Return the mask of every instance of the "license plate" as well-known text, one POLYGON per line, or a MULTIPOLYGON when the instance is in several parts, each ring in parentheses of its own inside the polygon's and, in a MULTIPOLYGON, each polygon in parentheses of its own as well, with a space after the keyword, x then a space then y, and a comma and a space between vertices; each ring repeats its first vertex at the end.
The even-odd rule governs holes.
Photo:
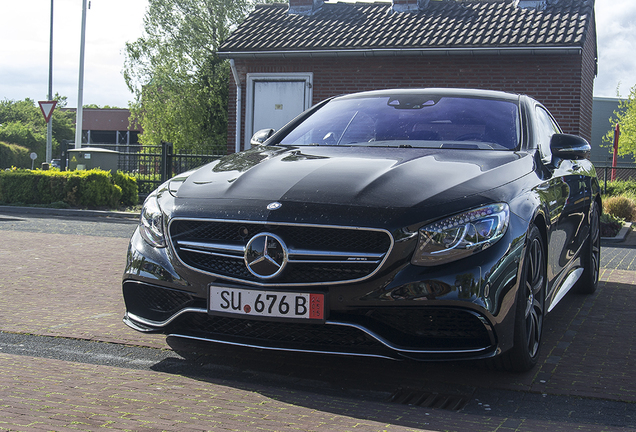
POLYGON ((308 320, 324 320, 324 293, 302 293, 238 289, 214 286, 210 286, 209 307, 210 314, 233 314, 254 317, 286 318, 308 320))

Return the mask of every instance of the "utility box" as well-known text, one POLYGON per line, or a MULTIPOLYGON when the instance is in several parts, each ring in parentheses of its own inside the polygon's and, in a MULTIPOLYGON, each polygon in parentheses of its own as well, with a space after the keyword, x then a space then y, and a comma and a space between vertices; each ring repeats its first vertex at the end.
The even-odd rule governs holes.
POLYGON ((97 168, 114 173, 117 171, 118 166, 119 152, 100 148, 83 148, 79 149, 68 149, 68 164, 69 170, 87 170, 97 168))

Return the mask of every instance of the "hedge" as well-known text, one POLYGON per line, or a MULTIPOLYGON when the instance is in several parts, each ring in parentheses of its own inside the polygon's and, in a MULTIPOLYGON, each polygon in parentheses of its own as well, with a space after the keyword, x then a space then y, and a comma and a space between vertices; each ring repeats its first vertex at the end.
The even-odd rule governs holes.
POLYGON ((607 188, 605 192, 605 196, 627 196, 636 199, 636 180, 620 180, 615 181, 607 182, 607 188))
POLYGON ((119 172, 113 175, 109 172, 97 169, 89 170, 67 171, 50 170, 46 171, 36 170, 14 170, 0 172, 0 203, 6 204, 41 205, 48 205, 62 202, 71 207, 92 208, 117 208, 121 206, 129 206, 138 204, 137 188, 136 179, 123 173, 119 172))
POLYGON ((30 151, 29 149, 15 144, 11 144, 0 141, 0 169, 9 168, 13 166, 20 168, 27 168, 31 166, 30 151))

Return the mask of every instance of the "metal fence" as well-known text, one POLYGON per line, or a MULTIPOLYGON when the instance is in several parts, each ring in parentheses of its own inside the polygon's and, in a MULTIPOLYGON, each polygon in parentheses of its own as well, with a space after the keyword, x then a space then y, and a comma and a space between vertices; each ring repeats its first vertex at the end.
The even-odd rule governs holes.
POLYGON ((599 182, 604 191, 606 191, 608 182, 612 181, 612 179, 619 181, 632 181, 636 180, 636 167, 627 167, 623 166, 613 167, 605 165, 594 163, 597 175, 599 182))
MULTIPOLYGON (((173 176, 213 161, 223 156, 219 154, 209 154, 204 150, 196 149, 173 152, 173 144, 164 142, 157 146, 152 146, 136 144, 82 144, 83 148, 94 147, 117 151, 119 153, 118 160, 118 169, 136 178, 139 190, 140 198, 143 198, 162 183, 173 176)), ((636 166, 624 166, 612 167, 604 163, 594 163, 597 175, 602 188, 606 191, 608 182, 613 178, 622 181, 631 180, 636 180, 636 166)), ((62 166, 68 166, 66 162, 67 152, 62 151, 62 166)), ((69 146, 75 145, 71 142, 69 146)))
MULTIPOLYGON (((173 176, 205 164, 222 157, 222 155, 207 154, 205 150, 196 149, 173 152, 173 144, 164 141, 161 145, 155 146, 132 144, 82 144, 82 148, 101 148, 118 152, 118 169, 136 178, 139 190, 140 198, 143 198, 162 183, 173 176)), ((63 166, 67 166, 66 161, 62 161, 63 166)), ((63 152, 63 158, 68 153, 63 152)))

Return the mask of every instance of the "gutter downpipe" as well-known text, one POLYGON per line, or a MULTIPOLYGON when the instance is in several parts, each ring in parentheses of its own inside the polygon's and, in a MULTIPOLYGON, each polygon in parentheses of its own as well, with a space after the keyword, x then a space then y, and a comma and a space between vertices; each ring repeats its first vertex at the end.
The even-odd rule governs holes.
POLYGON ((241 85, 238 74, 235 64, 234 59, 229 59, 231 69, 236 86, 236 120, 235 143, 235 153, 241 152, 240 151, 241 121, 241 112, 242 108, 241 106, 242 96, 241 85))

